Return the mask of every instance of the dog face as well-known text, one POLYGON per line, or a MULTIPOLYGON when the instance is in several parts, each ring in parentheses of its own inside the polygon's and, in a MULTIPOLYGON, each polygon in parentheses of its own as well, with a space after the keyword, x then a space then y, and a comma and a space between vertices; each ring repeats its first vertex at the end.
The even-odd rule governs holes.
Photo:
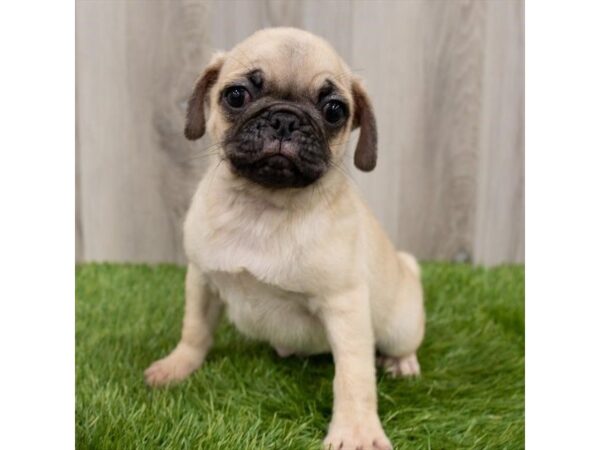
POLYGON ((233 172, 267 188, 297 188, 309 185, 325 175, 332 166, 341 162, 346 142, 352 129, 360 127, 361 131, 354 158, 357 168, 367 171, 372 170, 376 163, 376 128, 371 104, 359 81, 352 76, 347 66, 325 41, 307 32, 289 28, 278 28, 259 31, 227 53, 220 53, 215 56, 197 83, 189 103, 185 134, 188 139, 198 139, 208 130, 213 140, 218 143, 233 172), (208 104, 209 116, 205 121, 205 104, 208 104))

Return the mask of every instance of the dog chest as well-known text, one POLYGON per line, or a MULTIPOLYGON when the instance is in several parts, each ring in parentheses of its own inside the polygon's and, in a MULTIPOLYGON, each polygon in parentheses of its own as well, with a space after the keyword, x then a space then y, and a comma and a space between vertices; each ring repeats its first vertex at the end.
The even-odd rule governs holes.
POLYGON ((208 280, 226 305, 228 318, 245 335, 252 338, 268 342, 277 347, 283 347, 307 354, 325 352, 329 348, 322 325, 316 316, 312 314, 309 307, 311 298, 303 294, 287 291, 260 281, 245 270, 237 273, 211 272, 207 274, 208 280))
POLYGON ((187 219, 184 233, 186 252, 190 260, 204 272, 224 272, 236 274, 245 271, 266 285, 277 286, 283 292, 311 292, 312 286, 307 285, 307 273, 316 270, 323 271, 324 264, 315 264, 314 254, 321 249, 324 230, 328 228, 322 215, 312 213, 304 214, 299 217, 292 217, 284 211, 273 209, 261 209, 251 204, 228 204, 227 202, 208 208, 205 201, 201 201, 199 205, 191 209, 187 219))

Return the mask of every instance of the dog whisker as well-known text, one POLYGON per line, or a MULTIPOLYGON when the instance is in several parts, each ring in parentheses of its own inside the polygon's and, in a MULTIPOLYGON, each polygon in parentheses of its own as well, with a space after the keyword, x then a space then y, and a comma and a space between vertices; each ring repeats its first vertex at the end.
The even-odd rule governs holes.
POLYGON ((218 155, 219 153, 218 148, 224 145, 226 141, 220 141, 206 147, 198 150, 194 150, 194 154, 188 158, 183 159, 179 162, 189 162, 196 159, 201 159, 209 156, 218 155), (213 149, 217 148, 217 150, 213 149))
POLYGON ((348 180, 349 181, 353 183, 355 187, 359 187, 358 183, 351 173, 350 171, 345 170, 344 166, 341 166, 336 164, 332 164, 332 167, 336 170, 343 174, 348 180))
POLYGON ((344 141, 339 143, 333 144, 328 145, 331 147, 333 147, 342 146, 347 144, 351 141, 349 140, 344 141))
POLYGON ((186 158, 178 162, 189 162, 197 160, 202 160, 211 157, 217 156, 220 154, 217 150, 213 152, 209 152, 201 154, 194 155, 188 158, 186 158))
POLYGON ((225 160, 225 158, 221 158, 219 162, 216 165, 211 171, 211 176, 207 190, 207 196, 210 192, 210 188, 211 189, 214 178, 220 166, 225 160))
POLYGON ((329 209, 332 209, 332 206, 329 198, 326 194, 326 193, 322 188, 321 184, 317 182, 316 185, 317 190, 321 196, 326 202, 328 205, 329 209))
MULTIPOLYGON (((242 66, 249 72, 256 70, 256 68, 244 63, 238 59, 232 56, 230 56, 232 59, 242 66)), ((246 58, 247 59, 248 59, 246 55, 244 54, 243 54, 246 58)), ((242 53, 244 52, 239 51, 242 53)), ((249 63, 251 62, 249 61, 248 61, 249 63)))
POLYGON ((334 75, 333 79, 338 80, 343 79, 350 80, 350 81, 354 78, 353 73, 356 72, 361 72, 365 70, 366 69, 352 69, 352 72, 341 72, 336 75, 334 75))

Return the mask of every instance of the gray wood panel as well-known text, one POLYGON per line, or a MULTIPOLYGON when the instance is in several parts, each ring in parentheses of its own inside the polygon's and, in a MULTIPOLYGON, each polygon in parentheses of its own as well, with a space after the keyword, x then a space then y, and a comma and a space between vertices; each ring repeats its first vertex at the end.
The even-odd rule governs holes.
POLYGON ((207 141, 192 145, 182 135, 186 99, 195 80, 212 52, 207 31, 209 20, 209 4, 196 2, 144 1, 111 2, 99 1, 79 1, 76 9, 77 23, 76 52, 77 86, 78 207, 77 218, 80 247, 78 254, 81 260, 147 261, 184 261, 181 243, 181 220, 202 170, 201 148, 208 145, 207 141))
POLYGON ((358 3, 354 23, 355 36, 354 59, 357 66, 365 68, 364 72, 376 109, 380 132, 380 169, 373 175, 360 176, 361 184, 376 212, 400 246, 424 258, 448 259, 463 258, 472 253, 476 183, 483 46, 482 36, 484 3, 477 1, 467 2, 422 2, 418 1, 358 3), (360 26, 366 20, 370 20, 370 27, 360 26))
POLYGON ((525 253, 524 152, 524 21, 523 3, 514 1, 493 1, 488 5, 486 23, 485 69, 483 86, 479 165, 479 185, 477 201, 477 214, 475 236, 475 260, 490 264, 506 262, 524 262, 525 253))
POLYGON ((77 260, 149 261, 184 261, 181 245, 181 221, 205 161, 202 150, 211 144, 205 140, 191 145, 182 136, 184 105, 194 81, 214 49, 228 49, 261 27, 282 25, 297 26, 319 34, 331 42, 359 76, 364 78, 376 108, 380 137, 380 162, 374 173, 362 174, 347 165, 349 173, 397 245, 427 259, 468 260, 486 264, 524 261, 523 0, 284 1, 272 0, 232 0, 228 1, 130 1, 126 2, 78 1, 77 6, 77 219, 77 260))

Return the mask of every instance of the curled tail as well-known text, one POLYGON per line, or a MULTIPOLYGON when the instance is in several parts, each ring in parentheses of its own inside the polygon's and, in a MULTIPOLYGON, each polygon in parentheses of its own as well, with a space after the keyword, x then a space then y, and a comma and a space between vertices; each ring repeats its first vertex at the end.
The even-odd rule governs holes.
POLYGON ((420 266, 416 258, 412 255, 406 252, 398 251, 397 253, 398 257, 401 261, 416 277, 420 278, 421 274, 420 266))

